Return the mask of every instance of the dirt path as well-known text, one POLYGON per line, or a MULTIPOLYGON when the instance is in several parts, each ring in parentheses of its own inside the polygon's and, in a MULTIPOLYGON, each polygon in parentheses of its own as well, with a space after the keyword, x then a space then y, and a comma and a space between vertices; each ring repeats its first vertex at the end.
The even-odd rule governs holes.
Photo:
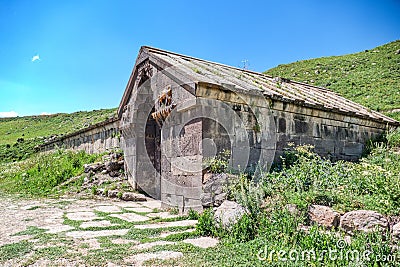
POLYGON ((23 200, 0 197, 0 265, 11 266, 139 266, 143 264, 152 265, 162 260, 180 257, 184 255, 179 249, 183 246, 195 246, 199 248, 208 248, 216 245, 218 241, 211 238, 197 237, 193 229, 197 221, 161 210, 161 202, 150 199, 144 202, 127 202, 112 200, 49 199, 41 200, 23 200))

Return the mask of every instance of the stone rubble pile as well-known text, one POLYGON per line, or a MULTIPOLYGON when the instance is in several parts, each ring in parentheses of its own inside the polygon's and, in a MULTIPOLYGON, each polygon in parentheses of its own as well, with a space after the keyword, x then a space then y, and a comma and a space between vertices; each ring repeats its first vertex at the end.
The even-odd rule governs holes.
POLYGON ((86 174, 82 187, 83 190, 92 189, 95 194, 102 197, 114 198, 118 198, 125 201, 146 201, 146 198, 141 194, 133 192, 133 188, 130 187, 124 174, 124 161, 123 154, 114 152, 103 156, 102 161, 84 165, 84 171, 86 174))

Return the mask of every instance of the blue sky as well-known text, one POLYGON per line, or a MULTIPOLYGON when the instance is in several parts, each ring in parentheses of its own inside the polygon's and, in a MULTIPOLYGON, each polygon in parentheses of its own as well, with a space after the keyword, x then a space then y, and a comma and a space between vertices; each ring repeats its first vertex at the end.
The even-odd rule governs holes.
POLYGON ((148 45, 238 67, 243 65, 242 60, 248 60, 248 69, 261 72, 280 64, 317 57, 354 53, 393 41, 400 38, 400 0, 354 1, 232 1, 134 1, 110 0, 52 1, 18 1, 0 0, 0 115, 29 115, 109 108, 118 106, 141 45, 148 45))

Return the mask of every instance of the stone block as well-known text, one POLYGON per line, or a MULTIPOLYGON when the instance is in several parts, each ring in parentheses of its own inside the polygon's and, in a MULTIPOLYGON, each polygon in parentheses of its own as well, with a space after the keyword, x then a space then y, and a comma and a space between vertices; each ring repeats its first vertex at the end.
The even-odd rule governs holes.
POLYGON ((352 142, 345 142, 344 145, 343 149, 343 153, 348 156, 361 156, 362 153, 364 148, 364 145, 360 143, 352 142))
POLYGON ((166 194, 163 193, 161 196, 161 203, 162 201, 161 207, 163 208, 167 207, 172 208, 178 208, 182 213, 184 206, 184 198, 182 195, 166 194))
POLYGON ((184 208, 183 212, 187 213, 190 209, 198 211, 202 211, 202 201, 199 199, 197 199, 185 197, 184 200, 184 208))
POLYGON ((198 173, 202 171, 202 156, 198 155, 193 155, 195 156, 187 156, 172 158, 171 161, 171 166, 172 174, 175 175, 187 175, 194 174, 198 173))

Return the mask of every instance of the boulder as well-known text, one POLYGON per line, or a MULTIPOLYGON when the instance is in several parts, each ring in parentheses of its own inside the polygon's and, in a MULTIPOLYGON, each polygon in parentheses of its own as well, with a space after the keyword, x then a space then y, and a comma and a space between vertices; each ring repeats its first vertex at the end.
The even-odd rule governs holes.
POLYGON ((311 223, 313 223, 329 228, 336 228, 339 226, 340 222, 340 213, 336 212, 331 208, 327 206, 319 205, 310 205, 308 211, 308 216, 310 220, 311 223))
POLYGON ((247 212, 245 208, 239 204, 233 201, 225 200, 216 210, 214 214, 214 218, 218 224, 216 225, 220 225, 224 228, 228 228, 233 225, 247 212))
POLYGON ((211 173, 205 173, 203 176, 203 184, 206 184, 211 178, 212 180, 213 174, 211 173))
POLYGON ((340 227, 344 230, 348 232, 354 231, 356 230, 366 232, 371 232, 375 230, 379 230, 382 231, 388 229, 388 222, 386 218, 381 214, 377 212, 369 210, 355 210, 357 211, 346 212, 341 218, 340 223, 340 227))
POLYGON ((398 224, 393 225, 392 229, 392 233, 393 237, 398 238, 396 239, 400 239, 400 223, 396 223, 398 224))

